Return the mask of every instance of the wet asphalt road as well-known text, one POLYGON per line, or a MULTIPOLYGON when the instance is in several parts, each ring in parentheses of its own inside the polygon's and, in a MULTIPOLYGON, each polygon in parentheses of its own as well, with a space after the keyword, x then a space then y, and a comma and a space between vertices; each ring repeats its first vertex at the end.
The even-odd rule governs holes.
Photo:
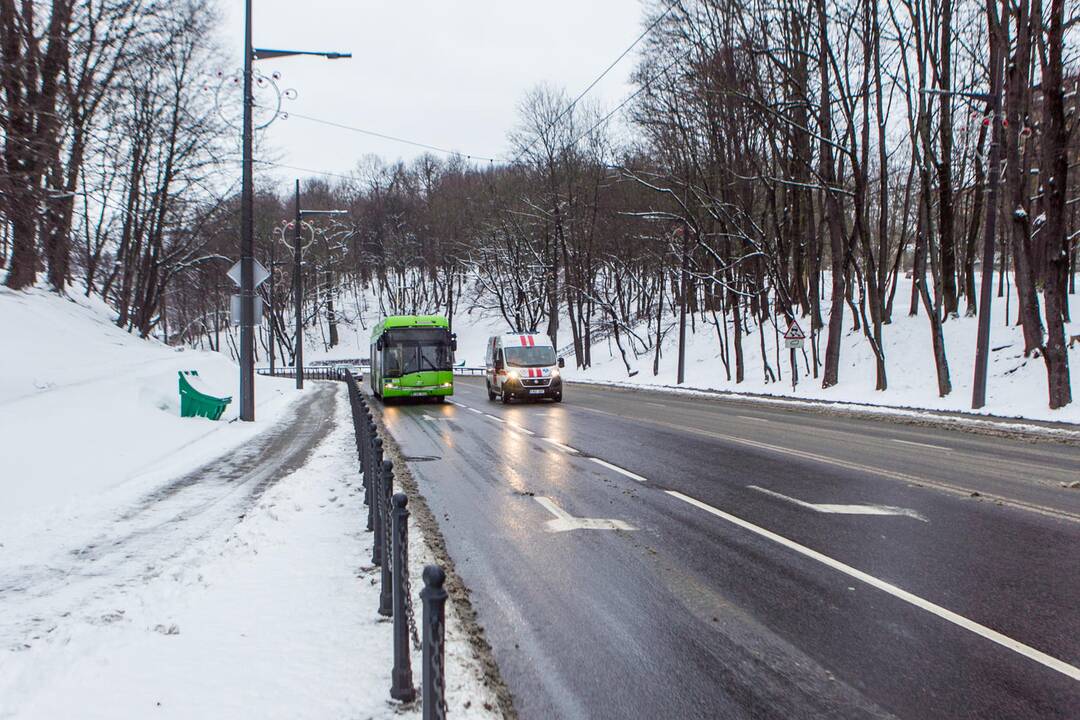
POLYGON ((780 406, 571 385, 562 405, 488 403, 481 380, 459 380, 453 405, 390 405, 383 413, 435 515, 523 718, 1078 718, 1080 706, 1080 491, 1060 487, 1080 477, 1080 449, 818 414, 780 406))

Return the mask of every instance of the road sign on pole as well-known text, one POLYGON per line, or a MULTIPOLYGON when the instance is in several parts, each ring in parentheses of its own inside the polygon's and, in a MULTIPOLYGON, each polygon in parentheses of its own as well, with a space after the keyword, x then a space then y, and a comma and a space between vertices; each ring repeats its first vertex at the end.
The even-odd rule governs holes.
POLYGON ((793 317, 784 335, 785 340, 797 340, 801 341, 805 339, 806 336, 798 322, 793 317))
MULTIPOLYGON (((231 324, 234 326, 242 326, 242 294, 232 294, 230 299, 231 324)), ((253 299, 252 312, 253 310, 253 322, 256 327, 261 324, 263 316, 264 304, 261 297, 255 296, 253 299)))
MULTIPOLYGON (((268 270, 258 261, 253 259, 253 289, 258 287, 269 278, 270 274, 268 270)), ((230 269, 226 274, 238 287, 242 287, 242 264, 239 260, 230 269)))
POLYGON ((790 350, 790 362, 792 381, 792 389, 795 390, 798 382, 798 370, 796 354, 796 350, 802 350, 805 338, 805 334, 795 318, 793 316, 784 335, 786 349, 790 350))

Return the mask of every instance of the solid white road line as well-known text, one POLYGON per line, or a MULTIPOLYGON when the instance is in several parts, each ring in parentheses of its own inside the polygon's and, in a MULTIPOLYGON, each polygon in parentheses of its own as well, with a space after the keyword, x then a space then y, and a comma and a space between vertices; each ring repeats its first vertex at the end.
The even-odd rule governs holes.
POLYGON ((610 470, 623 475, 639 482, 647 482, 647 479, 641 476, 605 461, 599 458, 593 457, 590 460, 610 470))
POLYGON ((579 518, 571 515, 556 504, 552 499, 536 495, 535 500, 555 516, 555 519, 547 521, 545 527, 548 532, 563 532, 580 529, 595 530, 620 530, 633 531, 634 527, 620 520, 597 518, 579 518))
POLYGON ((772 541, 941 618, 949 622, 1041 664, 1074 680, 1080 681, 1080 669, 927 600, 784 537, 676 491, 668 490, 667 494, 762 537, 772 541))
POLYGON ((754 421, 761 422, 770 422, 768 419, 750 416, 738 415, 737 417, 741 419, 754 421))
POLYGON ((893 438, 892 441, 898 443, 908 445, 921 447, 945 451, 949 451, 952 449, 949 448, 931 444, 913 441, 910 441, 893 438))
POLYGON ((472 407, 467 407, 468 410, 473 413, 482 415, 484 414, 483 412, 472 407))
POLYGON ((483 413, 485 416, 496 421, 500 423, 505 423, 505 421, 501 418, 495 415, 488 413, 483 413))
POLYGON ((925 522, 929 521, 917 511, 905 508, 881 505, 843 504, 821 504, 811 503, 764 488, 754 485, 748 485, 749 488, 817 512, 831 514, 874 515, 907 516, 925 522))
POLYGON ((549 443, 570 454, 578 454, 578 450, 572 447, 566 445, 552 438, 548 437, 543 437, 539 438, 549 443))

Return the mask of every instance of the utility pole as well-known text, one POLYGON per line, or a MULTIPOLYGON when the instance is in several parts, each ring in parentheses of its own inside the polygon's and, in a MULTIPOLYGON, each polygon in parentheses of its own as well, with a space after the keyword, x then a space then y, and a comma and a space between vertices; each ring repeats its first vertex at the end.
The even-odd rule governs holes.
POLYGON ((985 406, 989 351, 993 276, 996 234, 997 202, 1001 157, 1001 136, 1003 130, 1001 112, 1003 86, 1002 49, 997 41, 1000 36, 995 0, 986 0, 990 40, 990 62, 991 90, 989 98, 991 107, 991 132, 987 176, 988 186, 982 259, 977 341, 972 396, 972 409, 979 409, 985 406))
POLYGON ((255 298, 254 277, 253 164, 253 60, 285 57, 295 55, 316 55, 331 59, 352 57, 350 53, 282 50, 254 48, 252 40, 252 0, 245 0, 245 19, 244 42, 242 154, 240 261, 241 265, 240 302, 240 420, 254 422, 254 302, 255 298))
POLYGON ((680 276, 680 283, 681 287, 680 294, 679 344, 678 353, 677 384, 682 385, 685 379, 686 326, 688 282, 688 236, 689 232, 688 225, 685 221, 681 229, 682 243, 681 248, 682 252, 680 276))
POLYGON ((241 277, 240 390, 240 420, 245 421, 254 421, 254 256, 253 203, 253 134, 252 59, 252 11, 251 0, 246 0, 245 5, 245 23, 243 91, 242 164, 241 232, 241 277))
POLYGON ((269 291, 270 310, 269 319, 270 323, 269 334, 269 354, 270 376, 273 377, 275 369, 275 324, 274 320, 275 304, 274 274, 276 265, 275 258, 275 248, 276 244, 275 239, 271 235, 269 271, 270 272, 269 285, 269 291))
POLYGON ((302 210, 300 206, 300 179, 295 179, 294 257, 294 295, 295 333, 294 348, 296 388, 303 389, 303 333, 302 310, 302 253, 303 249, 301 229, 303 218, 310 215, 336 215, 347 214, 342 210, 302 210))
POLYGON ((294 358, 296 389, 303 389, 303 333, 302 310, 302 249, 300 195, 300 179, 295 179, 295 186, 294 253, 294 273, 293 277, 294 291, 294 313, 295 317, 294 358))

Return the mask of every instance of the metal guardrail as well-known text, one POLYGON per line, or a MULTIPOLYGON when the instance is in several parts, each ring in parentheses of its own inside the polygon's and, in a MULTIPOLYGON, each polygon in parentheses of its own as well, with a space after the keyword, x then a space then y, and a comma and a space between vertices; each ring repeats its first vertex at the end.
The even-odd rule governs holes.
MULTIPOLYGON (((331 366, 304 366, 303 375, 306 380, 346 381, 346 368, 331 366)), ((256 368, 256 374, 263 376, 269 376, 285 378, 296 378, 296 369, 291 367, 283 368, 275 368, 272 374, 269 368, 256 368)))
POLYGON ((486 372, 486 368, 482 367, 453 367, 453 374, 457 376, 483 376, 486 372))

